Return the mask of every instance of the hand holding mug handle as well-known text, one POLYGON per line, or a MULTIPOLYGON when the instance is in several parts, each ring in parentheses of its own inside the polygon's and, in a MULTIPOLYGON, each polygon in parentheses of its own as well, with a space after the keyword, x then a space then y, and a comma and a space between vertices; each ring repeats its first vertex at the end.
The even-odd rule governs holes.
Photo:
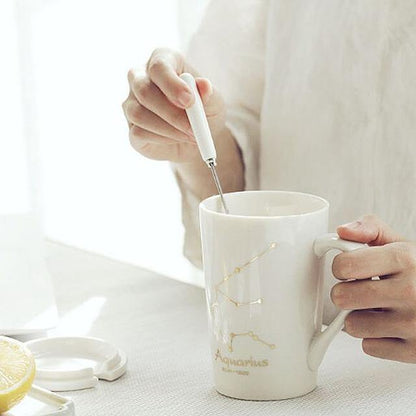
MULTIPOLYGON (((319 330, 314 336, 309 347, 308 362, 309 368, 313 371, 317 370, 321 363, 325 353, 329 345, 339 331, 343 328, 345 319, 350 312, 350 310, 344 310, 339 313, 324 331, 319 330)), ((349 241, 341 239, 336 233, 321 235, 314 241, 314 254, 321 258, 329 251, 333 249, 344 251, 351 251, 368 246, 365 244, 349 241)), ((318 293, 318 302, 322 302, 322 293, 318 293)))

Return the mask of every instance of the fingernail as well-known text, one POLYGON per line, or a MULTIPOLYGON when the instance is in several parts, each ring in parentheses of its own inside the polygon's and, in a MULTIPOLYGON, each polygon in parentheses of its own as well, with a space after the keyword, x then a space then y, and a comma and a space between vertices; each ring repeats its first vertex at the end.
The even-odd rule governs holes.
POLYGON ((362 225, 361 221, 357 221, 359 220, 352 222, 341 225, 341 227, 352 229, 356 229, 360 227, 362 225))
POLYGON ((192 98, 192 94, 190 92, 186 91, 183 91, 179 94, 178 99, 179 103, 183 106, 185 107, 190 103, 192 98))

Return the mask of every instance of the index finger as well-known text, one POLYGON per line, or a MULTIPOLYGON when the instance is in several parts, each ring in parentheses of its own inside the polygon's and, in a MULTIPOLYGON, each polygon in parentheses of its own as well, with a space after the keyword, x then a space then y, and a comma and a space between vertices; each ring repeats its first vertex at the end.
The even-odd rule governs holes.
POLYGON ((178 75, 178 74, 183 66, 182 58, 170 50, 162 49, 156 49, 153 53, 147 65, 147 72, 150 78, 173 104, 181 108, 188 108, 193 102, 193 95, 190 89, 187 85, 178 75))
POLYGON ((334 259, 332 267, 334 276, 340 279, 365 279, 378 276, 397 274, 408 268, 416 269, 416 248, 407 243, 391 243, 383 246, 369 247, 339 254, 334 259))

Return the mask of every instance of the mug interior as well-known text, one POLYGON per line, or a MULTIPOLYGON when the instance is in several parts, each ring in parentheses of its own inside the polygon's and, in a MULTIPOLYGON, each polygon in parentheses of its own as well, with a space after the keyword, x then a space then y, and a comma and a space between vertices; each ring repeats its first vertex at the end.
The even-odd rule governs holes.
POLYGON ((223 215, 251 217, 274 217, 303 215, 317 212, 326 208, 330 205, 326 200, 317 196, 298 192, 278 191, 244 191, 242 192, 228 193, 224 195, 227 206, 229 210, 229 214, 224 214, 220 198, 218 195, 210 197, 201 202, 201 209, 213 213, 217 213, 223 215))

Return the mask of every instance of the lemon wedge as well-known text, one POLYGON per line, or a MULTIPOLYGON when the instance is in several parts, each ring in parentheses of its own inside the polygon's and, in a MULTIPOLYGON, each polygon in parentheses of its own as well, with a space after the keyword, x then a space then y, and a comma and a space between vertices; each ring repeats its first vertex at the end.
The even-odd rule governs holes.
POLYGON ((7 337, 0 336, 0 414, 7 411, 23 399, 31 387, 35 374, 35 361, 33 355, 30 351, 23 343, 7 337))

